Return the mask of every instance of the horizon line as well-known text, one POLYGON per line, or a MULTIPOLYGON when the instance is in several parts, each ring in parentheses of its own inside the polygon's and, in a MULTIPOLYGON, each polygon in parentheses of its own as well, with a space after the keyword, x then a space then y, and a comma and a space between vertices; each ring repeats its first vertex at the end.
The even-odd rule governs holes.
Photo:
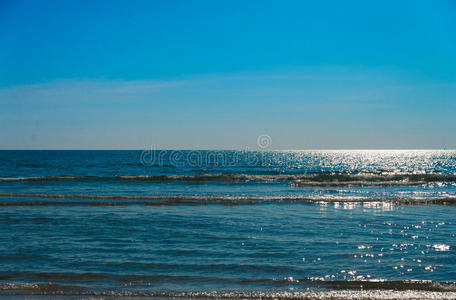
POLYGON ((303 149, 221 149, 192 149, 176 148, 174 149, 0 149, 0 151, 253 151, 262 151, 266 152, 281 151, 285 152, 288 151, 456 151, 456 149, 444 148, 331 148, 323 148, 317 149, 319 148, 311 149, 313 148, 303 149))

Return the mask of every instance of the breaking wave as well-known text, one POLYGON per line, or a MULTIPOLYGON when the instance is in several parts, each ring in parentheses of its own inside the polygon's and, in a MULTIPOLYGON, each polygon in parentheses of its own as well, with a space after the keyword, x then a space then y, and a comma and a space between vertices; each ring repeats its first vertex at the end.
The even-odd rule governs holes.
POLYGON ((7 198, 33 198, 56 199, 89 199, 98 201, 22 201, 4 201, 0 202, 0 206, 23 206, 68 205, 118 206, 131 205, 160 205, 183 204, 206 204, 213 203, 252 204, 264 202, 295 202, 324 203, 361 203, 380 204, 384 203, 397 204, 431 204, 456 205, 456 196, 434 197, 394 197, 386 198, 370 197, 348 196, 307 196, 303 195, 289 196, 236 196, 178 195, 105 195, 83 194, 49 194, 27 193, 0 193, 0 197, 7 198))
POLYGON ((456 184, 456 175, 452 174, 441 174, 437 173, 425 174, 412 174, 408 173, 400 174, 385 174, 367 173, 351 174, 339 172, 317 172, 319 173, 303 174, 239 174, 235 173, 205 174, 169 175, 131 176, 114 176, 110 177, 90 176, 69 176, 65 175, 59 176, 16 177, 1 177, 0 182, 39 182, 69 180, 92 181, 115 181, 138 182, 149 182, 153 183, 168 182, 205 183, 215 182, 238 183, 271 183, 286 182, 299 187, 322 187, 365 186, 411 186, 443 183, 452 184, 456 184))
MULTIPOLYGON (((130 290, 93 290, 81 285, 69 285, 50 283, 6 283, 0 284, 0 295, 7 296, 17 295, 66 296, 90 296, 113 297, 154 297, 179 298, 236 299, 349 299, 456 299, 456 287, 454 282, 414 281, 314 281, 306 279, 301 281, 303 285, 313 287, 303 291, 251 291, 239 292, 215 291, 173 292, 130 290)), ((94 276, 79 276, 76 280, 92 280, 94 276)), ((108 276, 101 276, 103 279, 113 279, 108 276)), ((154 280, 154 278, 146 278, 142 280, 154 280)), ((175 278, 161 278, 166 280, 175 278)), ((273 281, 264 279, 265 282, 273 281)), ((97 280, 100 276, 95 276, 97 280)))

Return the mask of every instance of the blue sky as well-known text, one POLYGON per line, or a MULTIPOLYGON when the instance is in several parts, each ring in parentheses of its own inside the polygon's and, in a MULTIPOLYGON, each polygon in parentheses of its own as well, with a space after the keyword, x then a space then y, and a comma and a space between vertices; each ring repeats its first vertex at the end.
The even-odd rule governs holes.
POLYGON ((0 149, 142 149, 150 147, 174 149, 255 149, 257 135, 268 134, 272 139, 271 149, 386 148, 456 148, 456 1, 96 1, 3 1, 0 6, 0 149))

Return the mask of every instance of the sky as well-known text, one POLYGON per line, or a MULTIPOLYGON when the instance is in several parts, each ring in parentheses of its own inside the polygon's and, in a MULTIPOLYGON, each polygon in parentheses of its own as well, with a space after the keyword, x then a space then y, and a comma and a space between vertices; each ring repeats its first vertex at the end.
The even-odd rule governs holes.
POLYGON ((456 149, 456 1, 196 1, 22 1, 0 0, 0 149, 258 149, 257 136, 270 136, 270 149, 456 149))

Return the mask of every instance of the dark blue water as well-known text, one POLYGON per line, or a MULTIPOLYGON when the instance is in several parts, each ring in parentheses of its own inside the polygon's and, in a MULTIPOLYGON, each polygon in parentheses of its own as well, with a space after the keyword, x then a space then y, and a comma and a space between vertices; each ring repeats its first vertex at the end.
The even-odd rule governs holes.
POLYGON ((351 298, 355 292, 377 297, 384 292, 397 291, 401 297, 443 296, 456 298, 456 151, 286 151, 280 152, 198 151, 0 151, 0 295, 101 295, 114 296, 295 297, 310 296, 320 298, 335 296, 351 298))

